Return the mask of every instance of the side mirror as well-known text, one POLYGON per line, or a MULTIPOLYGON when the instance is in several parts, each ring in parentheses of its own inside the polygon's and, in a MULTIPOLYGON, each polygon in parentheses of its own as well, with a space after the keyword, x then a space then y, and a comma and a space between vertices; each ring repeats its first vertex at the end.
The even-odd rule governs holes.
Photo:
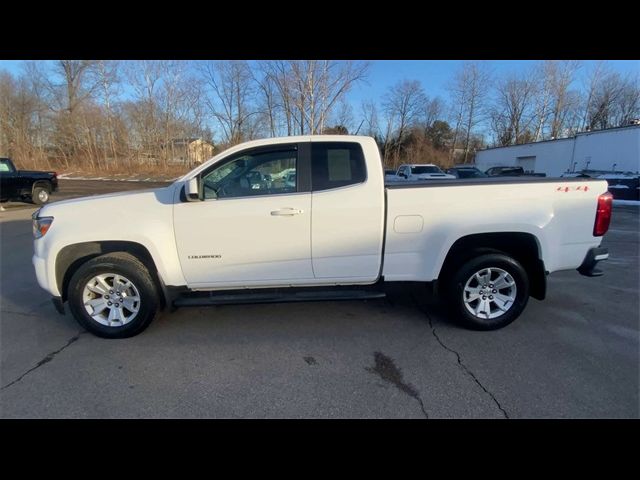
POLYGON ((185 186, 185 196, 187 201, 199 201, 200 199, 199 185, 199 181, 198 177, 194 177, 187 182, 185 186))

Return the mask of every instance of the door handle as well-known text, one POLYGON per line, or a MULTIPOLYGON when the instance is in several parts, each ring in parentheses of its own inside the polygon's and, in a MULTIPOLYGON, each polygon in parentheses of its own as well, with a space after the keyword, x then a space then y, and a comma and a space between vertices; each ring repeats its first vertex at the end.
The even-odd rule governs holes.
POLYGON ((299 209, 289 208, 284 208, 277 210, 271 211, 271 216, 290 216, 297 215, 303 213, 303 210, 299 209))

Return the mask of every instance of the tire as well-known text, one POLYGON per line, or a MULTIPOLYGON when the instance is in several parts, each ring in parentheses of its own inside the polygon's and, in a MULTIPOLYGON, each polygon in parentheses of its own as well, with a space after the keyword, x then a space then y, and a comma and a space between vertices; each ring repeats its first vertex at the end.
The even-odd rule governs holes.
POLYGON ((71 312, 80 325, 93 334, 105 338, 125 338, 134 336, 145 330, 156 316, 160 303, 158 290, 146 266, 130 253, 118 252, 96 257, 81 265, 72 276, 68 286, 68 301, 71 312), (88 311, 97 312, 93 317, 88 311), (86 302, 92 302, 97 308, 86 302))
POLYGON ((494 330, 502 328, 514 321, 522 312, 526 306, 529 296, 529 281, 527 273, 520 263, 507 255, 500 253, 485 253, 474 257, 459 266, 445 282, 445 295, 447 304, 454 317, 467 327, 476 330, 494 330))
POLYGON ((37 205, 42 205, 48 203, 50 197, 49 188, 41 186, 36 186, 33 191, 31 198, 32 202, 37 205))

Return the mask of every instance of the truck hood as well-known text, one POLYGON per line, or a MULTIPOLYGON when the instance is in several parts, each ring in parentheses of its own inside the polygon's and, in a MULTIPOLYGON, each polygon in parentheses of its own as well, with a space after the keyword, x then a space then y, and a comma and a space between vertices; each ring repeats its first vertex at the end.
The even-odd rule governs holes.
POLYGON ((88 212, 92 215, 98 214, 104 211, 108 211, 113 212, 114 209, 120 209, 127 214, 140 209, 147 209, 155 202, 163 204, 169 204, 173 202, 174 185, 170 185, 166 187, 114 193, 82 197, 66 200, 59 201, 43 206, 39 212, 39 216, 53 216, 70 214, 74 216, 81 212, 88 212))

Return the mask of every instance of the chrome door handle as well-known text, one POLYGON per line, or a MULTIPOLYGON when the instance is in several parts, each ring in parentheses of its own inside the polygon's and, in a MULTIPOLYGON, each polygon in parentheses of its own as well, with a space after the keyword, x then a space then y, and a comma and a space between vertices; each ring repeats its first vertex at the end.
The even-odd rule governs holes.
POLYGON ((303 210, 299 209, 289 208, 285 208, 277 210, 271 211, 271 215, 274 216, 290 216, 297 215, 303 213, 303 210))

